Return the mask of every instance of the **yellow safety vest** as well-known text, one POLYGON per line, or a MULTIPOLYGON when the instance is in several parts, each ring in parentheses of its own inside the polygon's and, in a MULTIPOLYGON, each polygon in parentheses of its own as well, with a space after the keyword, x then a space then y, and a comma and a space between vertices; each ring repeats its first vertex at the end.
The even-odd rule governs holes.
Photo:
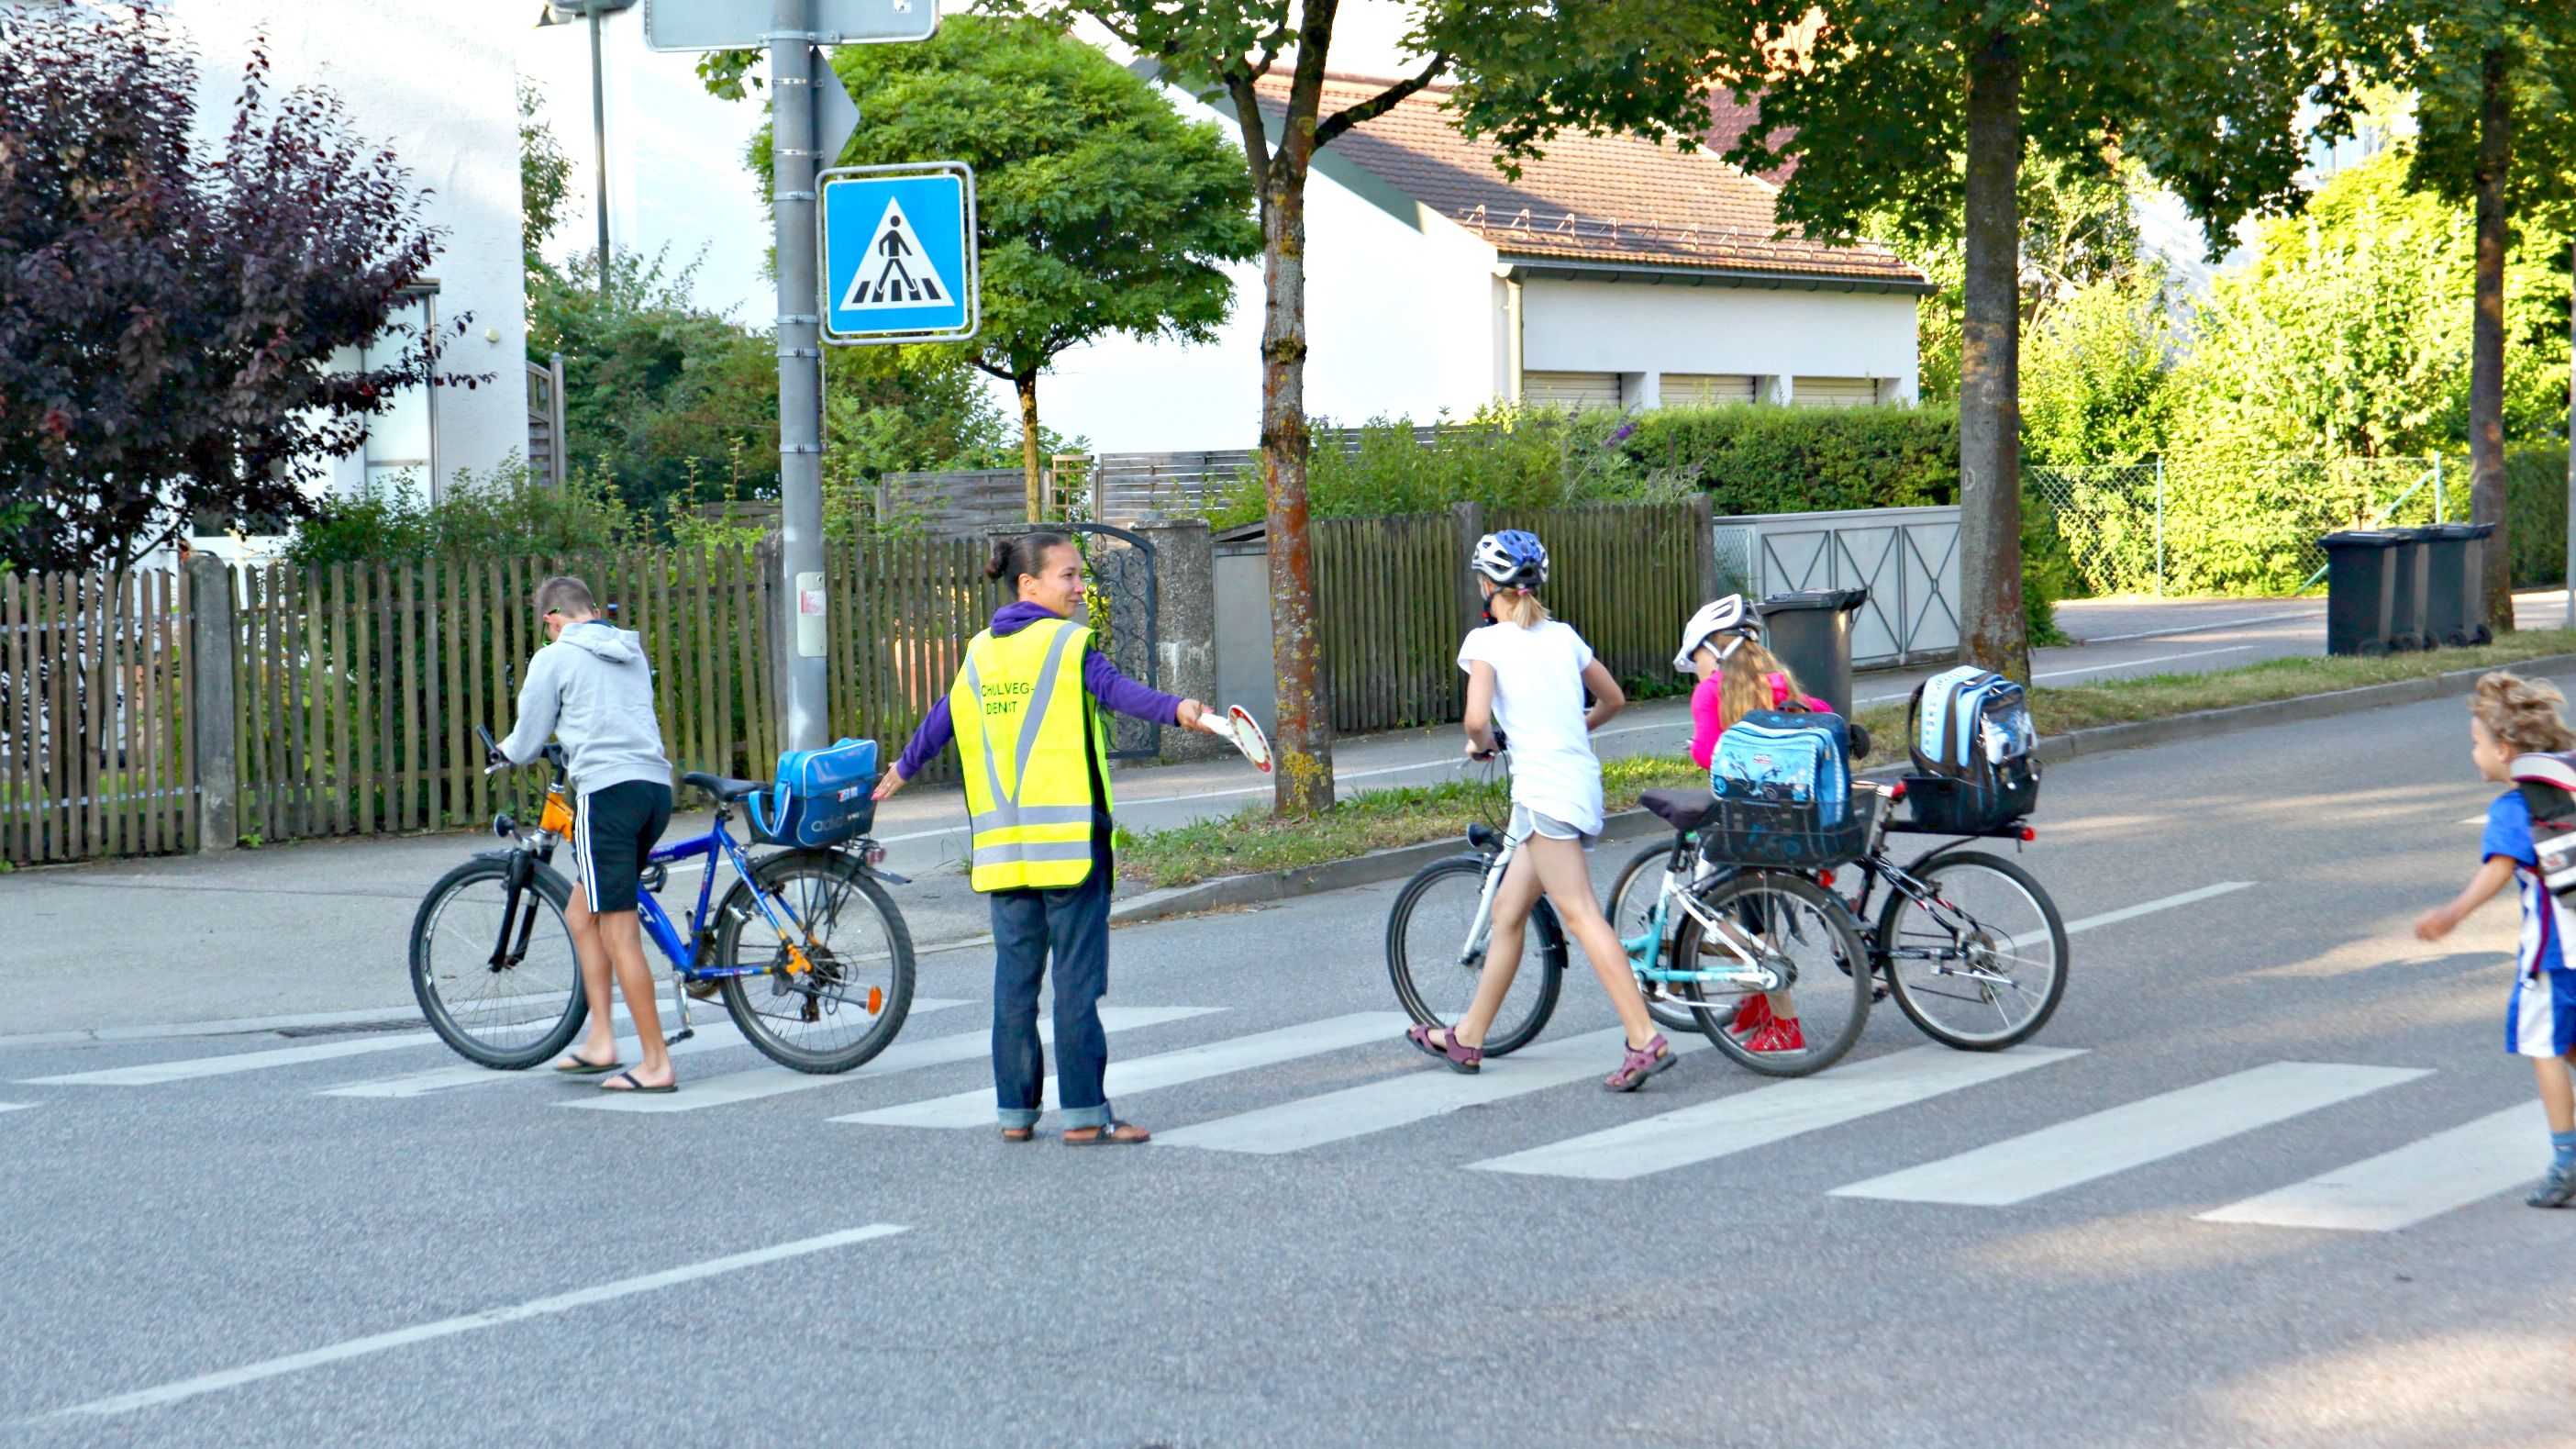
MULTIPOLYGON (((979 892, 1019 888, 1062 888, 1081 884, 1092 871, 1091 751, 1106 760, 1106 731, 1084 688, 1082 670, 1092 631, 1064 620, 1040 620, 1004 638, 985 630, 971 641, 950 697, 952 720, 963 761, 972 832, 972 887, 979 892)), ((1104 771, 1101 786, 1106 807, 1108 786, 1104 771)))

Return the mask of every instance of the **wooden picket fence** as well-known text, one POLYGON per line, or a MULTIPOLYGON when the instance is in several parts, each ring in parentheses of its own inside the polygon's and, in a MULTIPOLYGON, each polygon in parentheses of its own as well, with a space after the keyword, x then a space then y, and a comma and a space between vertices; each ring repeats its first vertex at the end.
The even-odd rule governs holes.
POLYGON ((621 628, 637 630, 655 667, 657 710, 675 769, 766 773, 775 751, 757 561, 748 550, 704 549, 585 557, 341 565, 318 571, 275 566, 245 570, 236 579, 235 678, 241 829, 272 840, 476 824, 499 810, 527 811, 543 781, 538 772, 486 777, 476 726, 505 734, 515 717, 515 688, 543 636, 530 602, 535 584, 554 572, 582 576, 621 628))
POLYGON ((189 699, 180 657, 190 601, 185 580, 171 573, 83 574, 0 573, 0 859, 15 864, 188 851, 195 847, 194 781, 185 731, 189 699))
MULTIPOLYGON (((1454 663, 1461 635, 1472 621, 1465 578, 1464 538, 1454 514, 1315 519, 1309 527, 1316 560, 1318 634, 1336 732, 1357 732, 1447 722, 1463 714, 1465 677, 1454 663)), ((1578 629, 1613 675, 1624 680, 1670 677, 1670 657, 1681 624, 1700 603, 1704 518, 1688 504, 1605 504, 1499 514, 1481 522, 1486 529, 1521 528, 1538 534, 1550 550, 1550 582, 1542 594, 1553 615, 1578 629)))
MULTIPOLYGON (((883 766, 890 766, 933 706, 948 694, 972 637, 984 628, 1002 596, 981 571, 989 549, 981 538, 918 537, 826 546, 826 578, 836 604, 826 616, 830 686, 829 718, 834 734, 879 740, 883 766)), ((924 773, 942 781, 956 778, 956 754, 951 749, 924 773)))

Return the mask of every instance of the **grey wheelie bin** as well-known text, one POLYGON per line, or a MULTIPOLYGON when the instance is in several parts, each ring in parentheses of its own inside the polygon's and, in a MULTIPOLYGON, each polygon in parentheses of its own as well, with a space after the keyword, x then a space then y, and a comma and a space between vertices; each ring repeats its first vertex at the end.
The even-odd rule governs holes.
POLYGON ((2422 529, 2399 528, 2383 530, 2399 539, 2392 561, 2389 647, 2392 651, 2405 652, 2434 647, 2435 641, 2425 630, 2425 612, 2428 592, 2430 552, 2422 529))
POLYGON ((2319 539, 2328 559, 2327 654, 2382 656, 2390 651, 2398 560, 2407 540, 2395 531, 2362 530, 2333 533, 2319 539))
POLYGON ((1851 713, 1852 685, 1851 644, 1852 616, 1869 598, 1866 588, 1780 593, 1765 598, 1758 607, 1770 649, 1807 691, 1829 702, 1835 712, 1848 720, 1851 713))
POLYGON ((2492 630, 2485 614, 2482 541, 2494 532, 2495 524, 2437 524, 2413 530, 2424 537, 2423 551, 2427 557, 2423 629, 2426 646, 2471 647, 2492 642, 2492 630))

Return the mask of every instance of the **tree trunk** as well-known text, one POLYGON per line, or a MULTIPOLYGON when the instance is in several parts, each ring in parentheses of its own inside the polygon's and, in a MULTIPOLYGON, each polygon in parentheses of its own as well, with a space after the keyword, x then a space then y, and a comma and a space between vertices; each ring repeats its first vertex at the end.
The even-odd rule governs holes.
POLYGON ((2474 174, 2475 276, 2469 426, 2472 522, 2495 524, 2482 546, 2485 613, 2491 626, 2500 633, 2513 627, 2503 429, 2504 345, 2503 277, 2509 229, 2505 189, 2511 162, 2512 58, 2505 46, 2490 47, 2483 56, 2479 135, 2474 174))
POLYGON ((1043 522, 1045 501, 1042 486, 1036 371, 1017 373, 1013 378, 1020 406, 1023 441, 1022 449, 1025 479, 1026 519, 1033 525, 1043 522))
POLYGON ((1311 440, 1303 407, 1303 370, 1307 352, 1304 275, 1306 155, 1302 147, 1282 146, 1262 182, 1261 207, 1266 249, 1262 440, 1276 684, 1276 725, 1273 743, 1275 808, 1280 814, 1309 815, 1329 810, 1334 800, 1330 715, 1323 692, 1314 614, 1314 569, 1309 537, 1308 468, 1311 440))
POLYGON ((2027 629, 2023 607, 2020 547, 2021 511, 2018 435, 2018 254, 2017 171, 2023 145, 2019 122, 2020 64, 2010 35, 1997 33, 1968 58, 1966 82, 1966 143, 1964 269, 1960 417, 1960 528, 1962 645, 1967 661, 2027 683, 2029 676, 2027 629))

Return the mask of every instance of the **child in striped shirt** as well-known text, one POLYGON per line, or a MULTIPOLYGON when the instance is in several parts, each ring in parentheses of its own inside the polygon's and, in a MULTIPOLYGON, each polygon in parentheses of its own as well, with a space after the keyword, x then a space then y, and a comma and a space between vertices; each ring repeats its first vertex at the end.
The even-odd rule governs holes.
MULTIPOLYGON (((2438 941, 2517 876, 2521 882, 2522 930, 2505 1029, 2506 1050, 2532 1059, 2551 1134, 2554 1161, 2528 1205, 2552 1209, 2576 1203, 2576 1036, 2576 978, 2562 946, 2562 933, 2575 919, 2540 879, 2528 805, 2518 788, 2509 788, 2490 805, 2481 846, 2482 866, 2457 898, 2419 918, 2414 931, 2421 940, 2438 941)), ((2576 737, 2559 713, 2565 699, 2557 688, 2498 670, 2479 679, 2471 703, 2472 761, 2486 780, 2507 784, 2515 755, 2576 749, 2576 737)))

